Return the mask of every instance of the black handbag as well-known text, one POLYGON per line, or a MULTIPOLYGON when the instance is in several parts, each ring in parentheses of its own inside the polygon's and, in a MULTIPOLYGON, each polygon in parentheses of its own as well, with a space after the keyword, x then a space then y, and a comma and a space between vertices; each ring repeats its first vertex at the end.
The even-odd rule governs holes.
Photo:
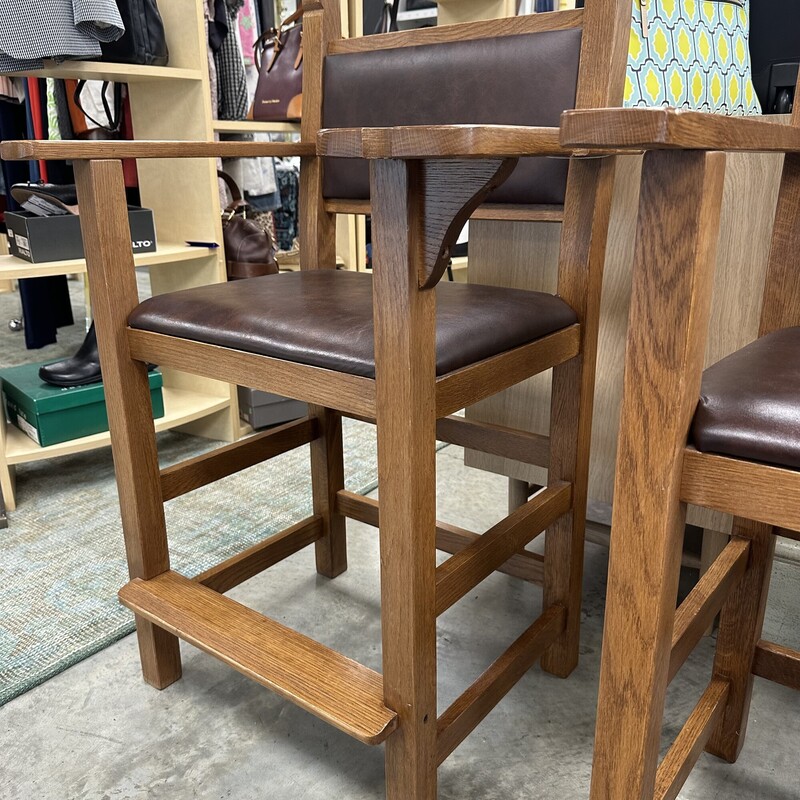
POLYGON ((123 36, 118 41, 101 43, 103 56, 102 61, 153 66, 164 66, 168 63, 169 55, 163 21, 159 12, 156 0, 117 0, 120 13, 125 29, 123 36))

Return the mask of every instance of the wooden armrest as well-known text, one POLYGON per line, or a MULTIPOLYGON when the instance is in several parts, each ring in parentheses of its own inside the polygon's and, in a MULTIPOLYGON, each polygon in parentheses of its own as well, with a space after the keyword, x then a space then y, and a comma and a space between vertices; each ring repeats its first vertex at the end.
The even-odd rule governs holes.
POLYGON ((124 141, 120 140, 98 141, 69 140, 65 141, 20 141, 4 141, 0 147, 0 156, 6 160, 84 160, 137 158, 157 158, 278 157, 315 155, 314 143, 292 142, 204 142, 182 141, 124 141))
POLYGON ((562 146, 577 148, 611 148, 624 150, 673 149, 685 149, 725 151, 782 152, 800 152, 800 127, 788 125, 761 117, 734 117, 668 108, 611 109, 577 110, 563 112, 560 139, 562 146))
POLYGON ((317 136, 317 154, 323 156, 351 157, 370 159, 399 158, 417 159, 438 158, 483 158, 537 156, 553 156, 568 157, 576 154, 573 149, 559 144, 559 128, 491 125, 433 125, 429 126, 402 126, 394 127, 322 129, 317 136))

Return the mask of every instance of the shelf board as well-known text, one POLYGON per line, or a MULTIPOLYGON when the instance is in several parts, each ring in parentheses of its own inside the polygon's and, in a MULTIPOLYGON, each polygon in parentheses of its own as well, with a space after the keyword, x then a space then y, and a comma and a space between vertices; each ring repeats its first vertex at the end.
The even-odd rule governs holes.
POLYGON ((235 121, 225 120, 212 120, 213 131, 221 133, 300 133, 300 122, 267 122, 248 120, 239 120, 235 121))
POLYGON ((200 70, 171 67, 167 66, 163 67, 93 61, 70 61, 58 62, 46 60, 44 68, 40 70, 9 74, 14 75, 70 79, 98 80, 124 82, 141 82, 167 80, 191 80, 198 81, 203 78, 200 70))
MULTIPOLYGON (((32 263, 10 255, 0 256, 0 281, 34 277, 42 277, 66 274, 77 274, 86 272, 86 263, 84 259, 75 259, 36 263, 32 263)), ((147 266, 201 260, 217 253, 217 248, 194 247, 183 244, 159 243, 157 251, 133 256, 136 266, 147 266)))
MULTIPOLYGON (((20 430, 9 423, 7 427, 6 460, 8 464, 16 464, 62 456, 99 448, 110 444, 110 436, 108 432, 100 433, 47 447, 41 447, 20 430)), ((164 387, 163 391, 165 415, 155 421, 155 428, 158 432, 191 422, 229 407, 230 401, 228 397, 211 396, 190 391, 164 387)))

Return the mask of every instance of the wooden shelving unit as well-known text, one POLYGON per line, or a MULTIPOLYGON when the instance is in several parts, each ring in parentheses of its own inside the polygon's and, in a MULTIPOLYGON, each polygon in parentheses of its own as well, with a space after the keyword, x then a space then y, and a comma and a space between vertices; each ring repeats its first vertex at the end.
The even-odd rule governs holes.
MULTIPOLYGON (((73 259, 38 263, 34 264, 10 255, 1 255, 0 260, 0 281, 34 277, 42 277, 66 274, 81 274, 86 272, 86 263, 84 259, 73 259)), ((158 242, 158 251, 136 255, 134 259, 137 267, 202 261, 216 255, 215 249, 189 246, 184 244, 175 244, 158 242)))
MULTIPOLYGON (((212 124, 206 45, 206 27, 201 4, 193 0, 173 0, 159 5, 167 34, 171 63, 165 67, 89 62, 48 63, 36 76, 128 82, 134 130, 138 140, 214 140, 215 129, 212 124)), ((195 248, 184 245, 187 240, 222 242, 218 185, 214 159, 142 161, 138 165, 142 205, 153 210, 158 238, 158 252, 136 256, 136 265, 149 267, 153 294, 226 281, 223 248, 195 248)), ((176 428, 213 439, 232 441, 241 435, 235 386, 163 368, 164 380, 165 417, 155 422, 156 431, 176 428)), ((52 447, 42 448, 4 420, 0 420, 0 485, 8 510, 15 509, 14 473, 15 465, 109 445, 109 434, 99 434, 52 447)), ((0 281, 25 277, 86 272, 82 259, 34 265, 5 255, 0 260, 0 281)))
MULTIPOLYGON (((99 80, 131 83, 180 80, 189 81, 201 81, 204 75, 201 68, 183 68, 170 65, 163 67, 88 61, 68 61, 62 62, 46 61, 43 69, 36 71, 35 76, 64 79, 72 79, 99 80)), ((33 73, 9 73, 13 75, 31 74, 33 73)), ((182 4, 179 0, 175 0, 176 5, 182 4)))
MULTIPOLYGON (((47 447, 41 447, 16 427, 8 427, 5 450, 6 462, 11 465, 72 454, 105 446, 110 444, 110 436, 107 432, 93 435, 47 447)), ((165 387, 164 394, 165 415, 161 418, 154 420, 155 428, 159 432, 196 421, 212 413, 227 409, 229 405, 227 399, 195 392, 165 387)))

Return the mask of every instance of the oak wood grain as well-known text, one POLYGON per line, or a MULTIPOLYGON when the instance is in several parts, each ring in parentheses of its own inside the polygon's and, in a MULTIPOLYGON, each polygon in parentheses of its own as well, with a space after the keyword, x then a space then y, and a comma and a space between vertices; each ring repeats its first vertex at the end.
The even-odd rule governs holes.
POLYGON ((279 394, 342 411, 348 411, 365 416, 375 416, 375 382, 370 379, 208 344, 135 329, 127 329, 127 339, 132 358, 142 361, 147 361, 279 394))
POLYGON ((503 426, 471 420, 456 415, 437 420, 437 439, 452 444, 544 467, 548 467, 550 456, 550 446, 549 437, 538 434, 521 431, 503 426))
POLYGON ((754 675, 758 676, 796 690, 800 690, 800 652, 778 644, 762 640, 756 645, 752 670, 754 675))
POLYGON ((418 285, 423 289, 433 288, 442 277, 451 261, 450 252, 470 215, 489 195, 511 175, 516 165, 515 159, 474 161, 458 160, 425 161, 415 167, 420 173, 417 178, 418 190, 414 198, 414 204, 421 206, 411 212, 420 218, 419 245, 423 249, 418 264, 418 285))
POLYGON ((580 350, 580 326, 576 324, 530 343, 447 374, 437 379, 436 388, 436 417, 445 417, 529 377, 574 357, 580 350))
POLYGON ((424 243, 419 238, 422 227, 418 163, 388 160, 370 162, 373 251, 373 301, 375 338, 378 468, 382 513, 380 532, 382 643, 385 705, 398 710, 400 731, 386 742, 386 784, 388 800, 435 800, 437 793, 436 760, 436 671, 435 556, 436 519, 435 458, 436 385, 435 380, 435 291, 418 287, 424 243))
MULTIPOLYGON (((343 490, 337 493, 336 509, 347 517, 375 527, 379 527, 379 504, 376 500, 343 490)), ((505 563, 498 567, 497 571, 541 585, 543 577, 543 557, 539 554, 522 550, 509 558, 505 563)), ((477 541, 481 535, 442 521, 437 521, 436 530, 436 549, 448 553, 455 554, 460 552, 477 541)))
POLYGON ((681 462, 686 436, 699 392, 704 344, 707 334, 724 173, 724 155, 695 152, 656 152, 645 155, 636 243, 612 525, 611 549, 591 795, 594 800, 625 797, 629 800, 651 800, 654 790, 678 580, 685 511, 679 500, 681 462))
POLYGON ((800 244, 800 226, 796 223, 800 216, 800 153, 786 156, 782 175, 763 294, 759 336, 784 328, 800 324, 800 283, 797 279, 797 261, 800 244))
POLYGON ((733 538, 681 604, 675 615, 668 678, 670 682, 698 643, 721 608, 732 589, 741 580, 746 568, 750 550, 750 542, 742 538, 733 538))
POLYGON ((800 153, 800 127, 782 125, 762 116, 736 117, 670 108, 580 109, 563 112, 559 138, 562 146, 576 148, 604 148, 641 150, 672 149, 796 153, 800 153))
POLYGON ((583 571, 583 561, 593 407, 601 296, 616 159, 572 160, 569 168, 558 270, 558 294, 576 313, 581 331, 581 355, 554 367, 552 375, 550 413, 550 456, 547 482, 566 481, 573 485, 572 509, 548 529, 545 542, 544 606, 559 604, 567 608, 567 625, 561 637, 542 657, 542 669, 561 677, 567 677, 578 664, 583 571))
POLYGON ((747 728, 753 684, 752 668, 755 648, 761 636, 769 589, 775 543, 773 529, 768 525, 738 518, 734 520, 733 535, 750 543, 750 560, 741 582, 734 588, 723 607, 720 619, 713 670, 713 676, 730 682, 730 691, 725 705, 724 714, 708 742, 708 751, 730 762, 735 761, 743 745, 747 728))
POLYGON ((555 520, 570 509, 572 498, 572 488, 570 484, 558 483, 546 488, 491 528, 471 545, 449 559, 436 569, 436 614, 441 615, 517 552, 521 550, 555 520))
POLYGON ((800 488, 795 471, 765 464, 744 461, 719 455, 699 452, 691 447, 685 449, 680 495, 682 501, 782 527, 797 530, 800 526, 800 488))
POLYGON ((0 155, 5 160, 57 160, 142 159, 271 157, 283 157, 312 155, 316 152, 313 140, 309 142, 202 142, 180 141, 91 141, 75 140, 53 141, 20 141, 4 141, 0 146, 0 155))
POLYGON ((317 572, 330 578, 336 577, 347 569, 346 528, 345 518, 335 509, 337 492, 344 488, 343 440, 341 415, 325 407, 310 405, 309 412, 317 422, 320 434, 311 442, 310 457, 313 510, 323 521, 324 535, 315 545, 317 572))
POLYGON ((563 147, 559 142, 559 128, 500 125, 419 125, 390 127, 322 129, 317 136, 317 151, 321 156, 376 159, 387 158, 479 158, 533 156, 555 156, 568 157, 573 154, 573 149, 563 147))
POLYGON ((706 742, 722 714, 729 689, 727 681, 715 678, 707 687, 678 736, 659 767, 654 800, 675 800, 691 770, 702 753, 706 742))
POLYGON ((552 641, 558 636, 565 624, 566 610, 559 606, 550 606, 541 615, 469 688, 456 699, 438 719, 437 761, 440 765, 533 665, 552 641))
POLYGON ((531 15, 494 20, 489 24, 485 21, 471 22, 396 32, 375 36, 341 39, 331 42, 328 49, 329 54, 366 52, 375 50, 470 40, 520 34, 526 34, 557 30, 563 30, 581 27, 585 15, 581 8, 571 10, 539 15, 531 15))
MULTIPOLYGON (((145 365, 130 359, 125 334, 127 317, 139 303, 126 207, 122 165, 119 161, 78 162, 74 165, 77 189, 81 209, 80 220, 88 272, 92 288, 92 303, 100 355, 106 387, 106 400, 128 568, 131 577, 149 579, 169 569, 169 558, 148 377, 145 365)), ((148 621, 137 618, 137 635, 144 679, 158 688, 164 688, 181 677, 179 643, 175 637, 157 629, 148 621)))
POLYGON ((276 534, 197 575, 195 581, 219 593, 223 593, 245 581, 307 546, 319 540, 324 534, 323 520, 320 516, 314 515, 276 534))
POLYGON ((179 463, 160 471, 162 499, 166 501, 182 495, 310 442, 316 437, 318 428, 316 420, 304 418, 255 435, 233 444, 217 448, 211 452, 179 463))
POLYGON ((135 579, 122 588, 119 594, 121 602, 138 614, 221 660, 238 671, 364 743, 374 745, 382 742, 397 728, 398 716, 382 702, 382 682, 379 674, 303 635, 175 572, 169 571, 147 581, 135 579))

